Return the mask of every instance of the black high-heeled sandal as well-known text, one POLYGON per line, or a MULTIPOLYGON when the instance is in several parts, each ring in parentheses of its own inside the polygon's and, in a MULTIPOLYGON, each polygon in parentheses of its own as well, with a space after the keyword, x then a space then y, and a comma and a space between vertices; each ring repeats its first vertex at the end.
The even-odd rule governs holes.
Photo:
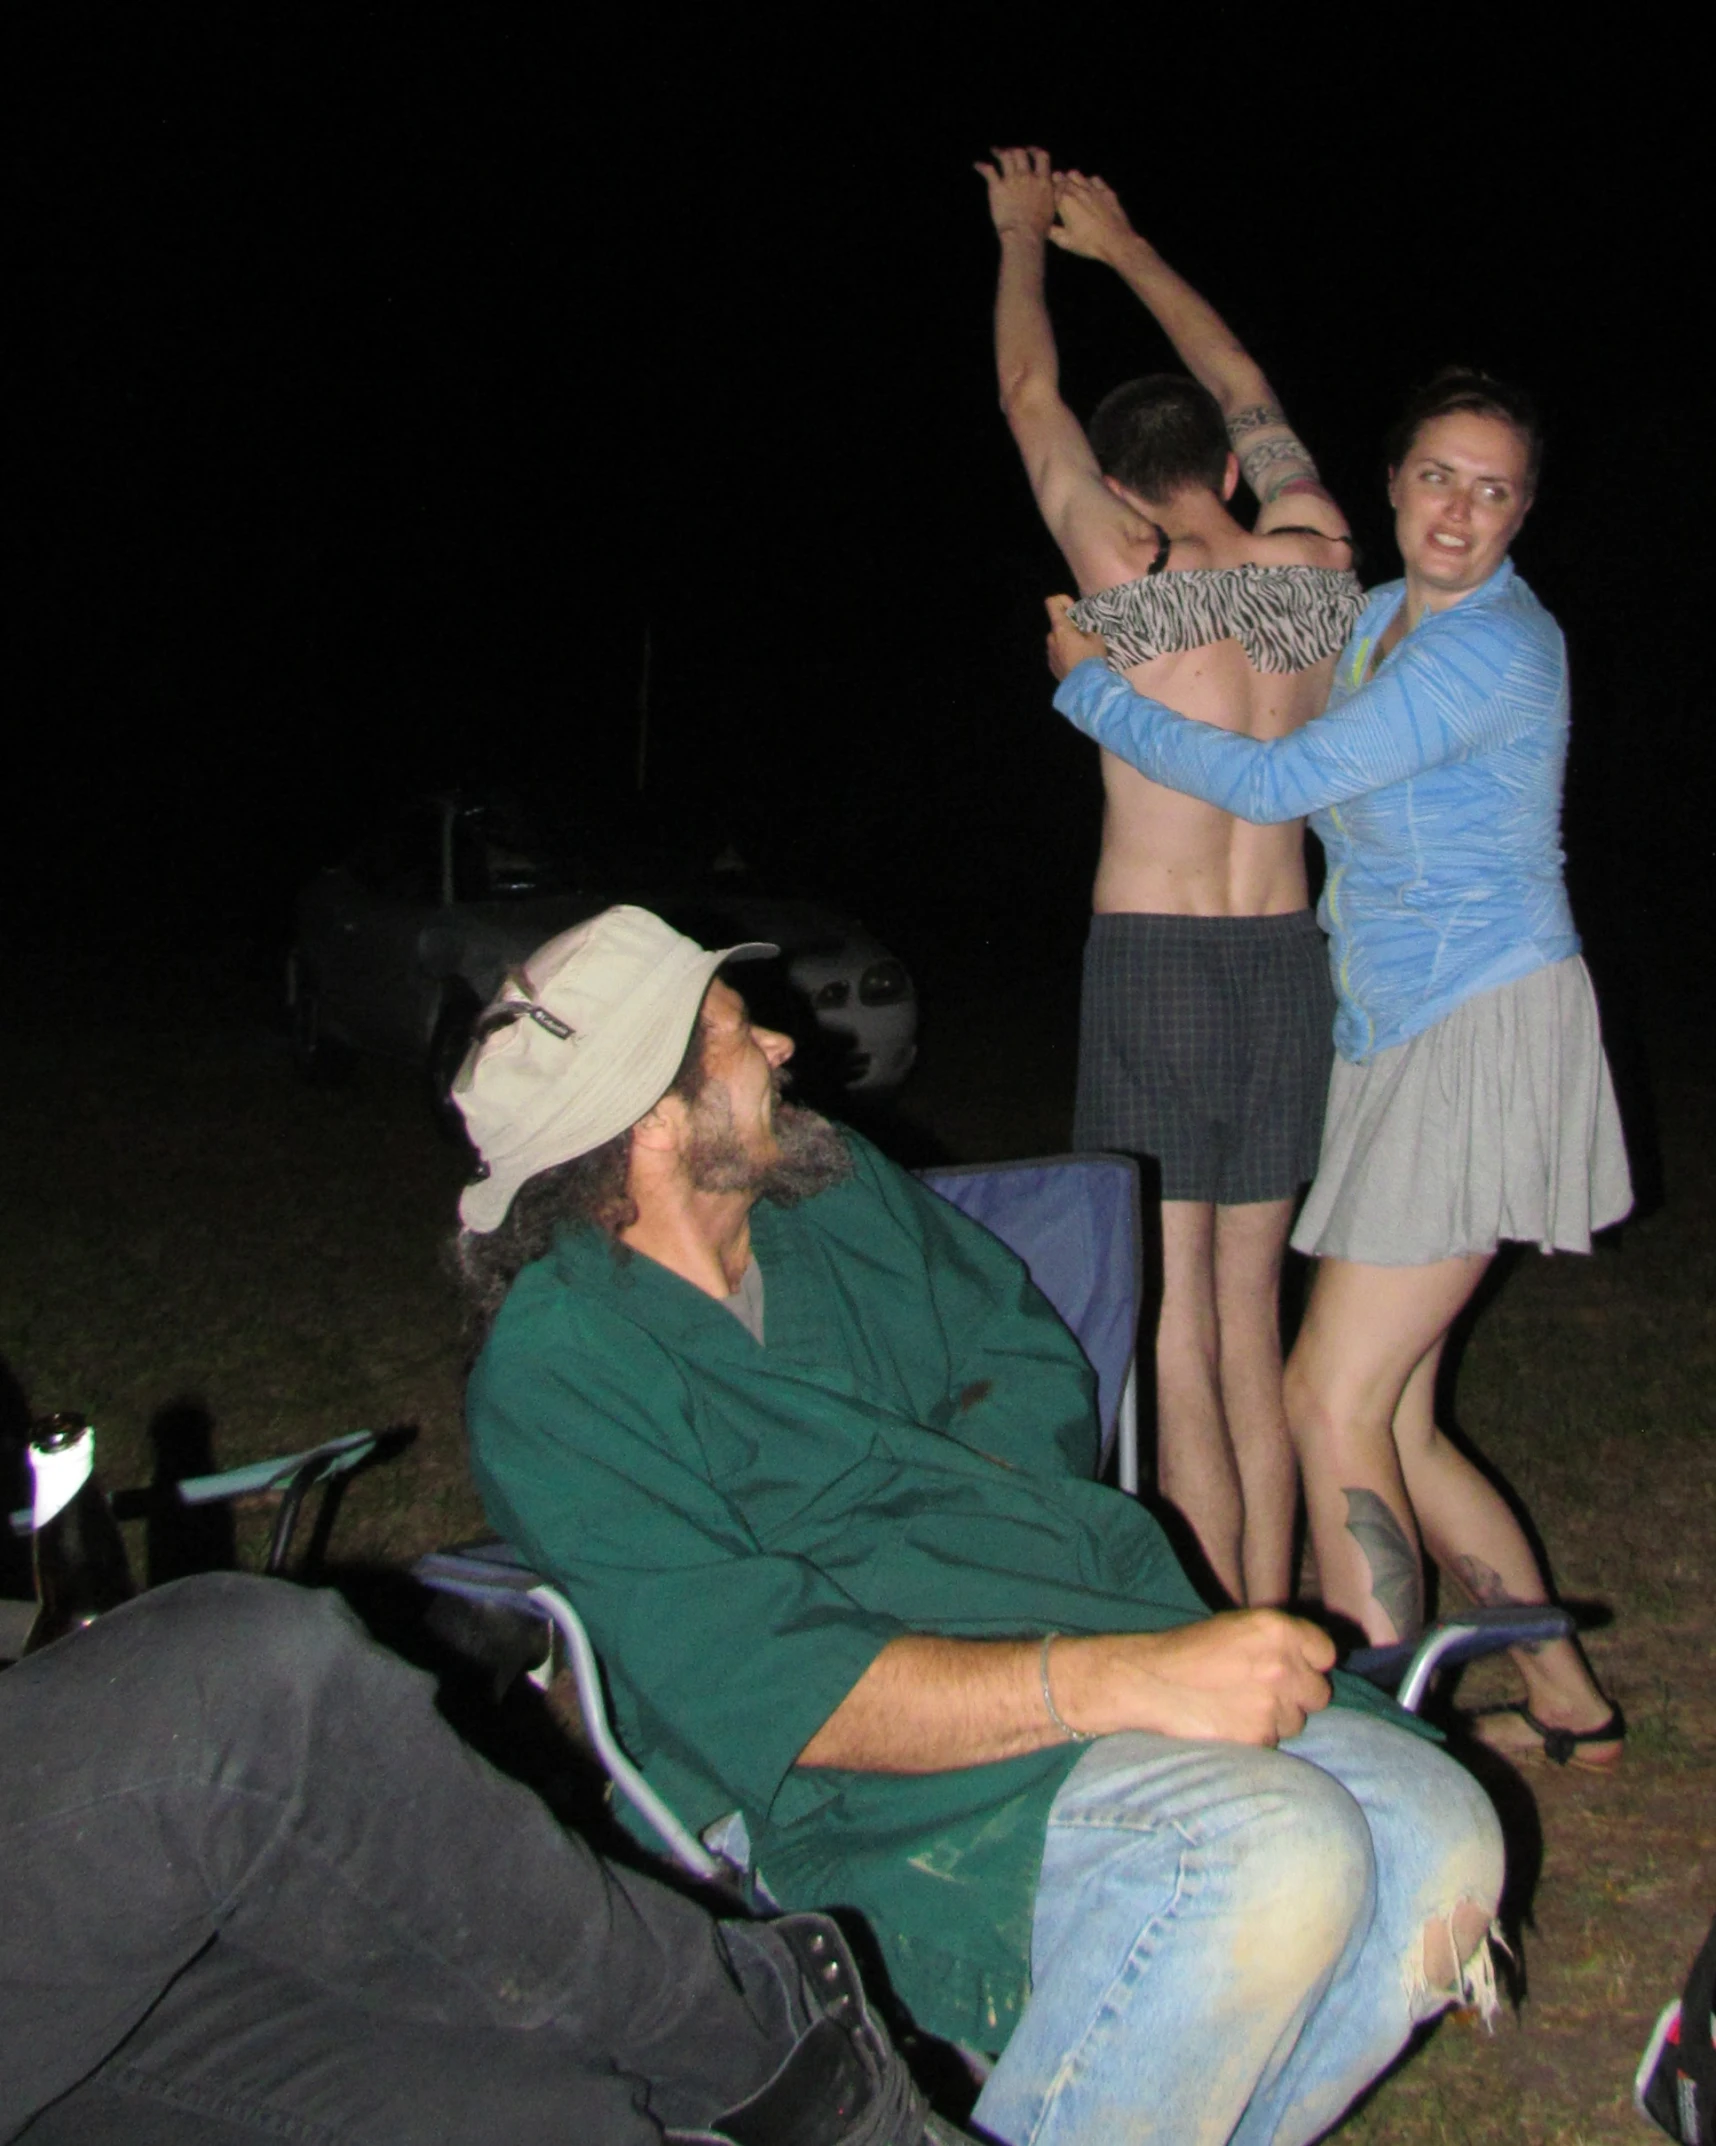
POLYGON ((1577 1731, 1542 1723, 1522 1700, 1482 1711, 1469 1717, 1469 1728, 1476 1739, 1507 1757, 1540 1754, 1559 1766, 1573 1764, 1587 1771, 1610 1773, 1619 1763, 1622 1752, 1601 1761, 1580 1757, 1580 1747, 1613 1743, 1623 1746, 1627 1729, 1621 1709, 1615 1705, 1603 1722, 1589 1729, 1577 1731), (1539 1741, 1533 1746, 1518 1742, 1493 1742, 1483 1735, 1483 1722, 1511 1715, 1523 1721, 1539 1741))

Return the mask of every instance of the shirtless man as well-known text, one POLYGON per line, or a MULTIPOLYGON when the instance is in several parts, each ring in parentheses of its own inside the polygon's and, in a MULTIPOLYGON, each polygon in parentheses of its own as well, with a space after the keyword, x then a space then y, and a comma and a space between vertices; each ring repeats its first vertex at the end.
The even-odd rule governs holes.
MULTIPOLYGON (((1237 1603, 1272 1604, 1288 1599, 1296 1474, 1282 1403, 1277 1288, 1293 1196, 1314 1170, 1329 1063, 1332 1004, 1324 943, 1309 909, 1301 822, 1259 828, 1157 785, 1104 751, 1105 814, 1084 980, 1075 1146, 1147 1153, 1161 1166, 1162 1292, 1156 1343, 1158 1489, 1193 1528, 1215 1577, 1237 1603)), ((1002 404, 1043 516, 1084 596, 1077 621, 1132 657, 1124 676, 1181 713, 1262 739, 1282 735, 1322 712, 1336 654, 1359 607, 1346 524, 1256 366, 1213 311, 1139 236, 1103 181, 1054 172, 1041 149, 1003 149, 979 166, 1000 244, 995 346, 1002 404), (1192 374, 1128 382, 1098 407, 1089 439, 1059 394, 1057 356, 1043 290, 1049 243, 1112 266, 1161 326, 1192 374), (1250 532, 1228 510, 1241 472, 1261 506, 1250 532)))

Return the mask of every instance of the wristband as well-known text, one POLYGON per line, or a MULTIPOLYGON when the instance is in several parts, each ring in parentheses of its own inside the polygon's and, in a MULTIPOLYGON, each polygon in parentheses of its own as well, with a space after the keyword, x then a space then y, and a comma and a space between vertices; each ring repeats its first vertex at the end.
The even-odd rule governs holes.
POLYGON ((1058 1710, 1052 1697, 1049 1674, 1049 1654, 1053 1641, 1062 1635, 1052 1630, 1043 1637, 1039 1657, 1039 1672, 1041 1692, 1046 1711, 1053 1724, 1061 1731, 1065 1739, 1077 1743, 1085 1743, 1095 1740, 1095 1734, 1077 1729, 1065 1720, 1058 1710))

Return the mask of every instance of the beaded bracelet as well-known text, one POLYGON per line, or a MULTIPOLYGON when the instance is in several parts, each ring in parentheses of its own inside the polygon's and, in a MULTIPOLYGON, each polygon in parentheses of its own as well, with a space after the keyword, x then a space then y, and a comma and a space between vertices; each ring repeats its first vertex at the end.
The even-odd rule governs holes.
POLYGON ((1039 1673, 1042 1698, 1049 1717, 1067 1740, 1082 1743, 1095 1740, 1094 1733, 1079 1730, 1066 1721, 1059 1712, 1052 1697, 1049 1675, 1049 1652, 1053 1641, 1062 1635, 1051 1630, 1043 1638, 1039 1658, 1039 1673))

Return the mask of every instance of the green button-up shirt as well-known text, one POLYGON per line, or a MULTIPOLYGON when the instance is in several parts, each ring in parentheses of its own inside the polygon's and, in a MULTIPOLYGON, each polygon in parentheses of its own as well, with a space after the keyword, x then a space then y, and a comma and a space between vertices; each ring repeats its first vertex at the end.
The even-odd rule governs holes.
POLYGON ((751 1216, 753 1251, 767 1284, 765 1346, 717 1301, 651 1260, 580 1229, 517 1278, 474 1372, 467 1401, 475 1469, 493 1522, 576 1601, 607 1666, 621 1742, 694 1830, 736 1808, 744 1815, 760 1871, 783 1906, 853 1906, 871 1922, 898 1992, 924 2028, 984 2048, 1002 2047, 1027 1993, 1031 1915, 1048 1811, 1078 1747, 924 1776, 797 1768, 794 1761, 890 1638, 911 1631, 980 1638, 1166 1629, 1206 1614, 1155 1522, 1134 1500, 1089 1480, 1098 1448, 1093 1378, 1079 1350, 1010 1251, 853 1136, 854 1179, 791 1210, 763 1204, 751 1216))

